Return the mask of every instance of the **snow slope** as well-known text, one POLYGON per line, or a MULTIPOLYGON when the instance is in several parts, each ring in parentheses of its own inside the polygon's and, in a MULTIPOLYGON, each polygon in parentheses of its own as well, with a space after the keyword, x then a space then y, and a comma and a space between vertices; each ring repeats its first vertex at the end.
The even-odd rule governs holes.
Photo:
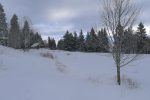
POLYGON ((121 69, 122 75, 122 85, 118 86, 116 82, 116 70, 112 58, 110 54, 90 53, 69 52, 46 50, 48 49, 30 50, 26 52, 20 50, 16 50, 9 48, 0 46, 0 100, 150 100, 150 83, 149 74, 150 66, 149 58, 150 60, 150 55, 144 55, 139 58, 139 60, 121 69))

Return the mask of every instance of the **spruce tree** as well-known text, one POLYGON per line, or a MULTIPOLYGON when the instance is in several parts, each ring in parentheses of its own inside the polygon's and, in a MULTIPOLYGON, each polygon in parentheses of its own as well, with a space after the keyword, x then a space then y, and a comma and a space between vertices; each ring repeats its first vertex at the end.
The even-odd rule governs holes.
POLYGON ((103 50, 103 44, 104 46, 103 42, 103 38, 102 40, 103 34, 103 29, 100 29, 102 30, 98 31, 98 40, 99 44, 97 48, 97 52, 102 52, 103 50))
POLYGON ((31 46, 31 42, 32 36, 31 38, 31 34, 30 30, 31 32, 28 21, 25 21, 24 24, 24 26, 22 30, 22 48, 29 48, 31 46))
POLYGON ((129 29, 125 30, 122 43, 122 47, 121 50, 122 48, 122 53, 130 54, 131 53, 136 53, 137 43, 136 35, 132 33, 134 32, 133 31, 132 28, 127 28, 129 29))
POLYGON ((74 51, 74 37, 72 33, 71 32, 70 34, 68 30, 64 36, 64 49, 67 51, 74 51))
POLYGON ((56 50, 56 43, 54 37, 52 40, 51 38, 52 46, 52 50, 56 50))
POLYGON ((92 52, 92 46, 90 34, 91 33, 87 32, 85 43, 86 48, 85 46, 86 50, 84 51, 88 52, 92 52))
POLYGON ((37 31, 35 35, 34 33, 33 41, 34 39, 34 43, 38 43, 42 42, 41 34, 40 36, 38 32, 37 31))
POLYGON ((79 51, 85 51, 85 43, 84 36, 82 30, 81 31, 78 38, 77 45, 78 43, 77 47, 79 51))
POLYGON ((103 52, 108 52, 109 50, 109 42, 107 34, 105 27, 104 29, 102 38, 103 48, 103 52))
POLYGON ((1 3, 0 5, 0 40, 1 44, 6 46, 7 44, 8 33, 7 26, 5 13, 3 7, 1 3))
POLYGON ((51 49, 52 49, 52 43, 50 37, 48 37, 48 48, 51 49))
POLYGON ((30 34, 30 40, 31 38, 30 42, 30 46, 32 46, 34 43, 34 33, 31 29, 30 34))
POLYGON ((103 52, 104 43, 103 42, 103 34, 104 32, 102 28, 99 32, 98 30, 98 40, 99 44, 97 48, 97 52, 103 52))
POLYGON ((61 39, 58 41, 57 48, 57 49, 61 50, 65 50, 64 47, 64 41, 65 40, 61 39))
POLYGON ((71 50, 71 48, 69 44, 69 31, 67 29, 67 31, 63 37, 64 39, 64 50, 71 50))
POLYGON ((48 37, 48 45, 49 49, 56 50, 56 43, 54 38, 50 39, 52 38, 48 37))
POLYGON ((9 46, 17 49, 21 48, 21 36, 20 27, 18 22, 18 18, 16 14, 14 14, 11 20, 11 24, 9 36, 8 42, 9 40, 9 46))
POLYGON ((146 44, 145 48, 146 46, 146 51, 145 52, 146 54, 150 54, 150 37, 147 37, 146 44))
POLYGON ((105 29, 106 28, 102 29, 98 32, 98 44, 97 51, 100 52, 108 52, 109 48, 109 43, 107 33, 105 29))
POLYGON ((74 32, 73 36, 73 40, 72 43, 73 41, 72 47, 72 51, 77 51, 77 47, 78 43, 77 45, 78 37, 76 32, 74 32))
POLYGON ((98 47, 98 39, 95 31, 94 28, 92 28, 90 34, 90 40, 91 44, 90 42, 91 46, 91 50, 92 52, 96 52, 96 48, 98 47))
POLYGON ((144 53, 144 48, 146 41, 146 36, 147 38, 146 33, 146 29, 144 27, 143 23, 141 22, 138 26, 136 34, 137 36, 138 41, 137 44, 137 53, 144 53))

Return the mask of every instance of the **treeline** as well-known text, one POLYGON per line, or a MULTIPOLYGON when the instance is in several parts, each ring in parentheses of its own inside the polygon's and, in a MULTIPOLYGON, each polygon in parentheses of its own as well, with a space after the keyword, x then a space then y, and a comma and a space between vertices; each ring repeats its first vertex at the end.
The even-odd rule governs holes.
MULTIPOLYGON (((67 31, 65 34, 62 39, 59 40, 57 44, 56 43, 54 38, 50 38, 49 36, 47 41, 43 41, 41 35, 37 32, 34 31, 29 24, 27 20, 24 21, 24 25, 22 26, 19 25, 18 18, 16 14, 14 14, 10 21, 10 27, 8 28, 6 21, 6 16, 2 5, 0 3, 0 44, 11 47, 16 49, 20 49, 39 48, 48 48, 54 50, 58 49, 59 50, 73 51, 88 52, 112 52, 110 48, 109 49, 111 42, 109 41, 111 38, 114 43, 111 44, 117 43, 118 39, 120 39, 119 36, 115 35, 112 35, 115 37, 112 37, 109 33, 109 37, 105 28, 103 28, 99 31, 95 31, 93 27, 91 30, 91 31, 86 34, 81 30, 80 33, 72 32, 74 33, 67 31)), ((123 38, 121 38, 123 41, 121 47, 121 52, 124 53, 133 54, 137 53, 142 54, 150 53, 150 37, 146 34, 146 30, 144 27, 143 23, 140 23, 138 26, 136 31, 133 31, 132 28, 129 28, 123 31, 121 35, 123 35, 123 38)))
POLYGON ((107 34, 105 29, 100 29, 102 30, 98 32, 98 34, 95 32, 93 28, 92 28, 90 32, 87 32, 87 34, 85 37, 82 31, 81 29, 81 31, 78 36, 76 32, 72 33, 71 34, 68 30, 66 33, 63 37, 63 39, 59 40, 57 46, 57 47, 59 50, 74 51, 89 52, 110 52, 108 51, 109 45, 109 43, 107 34))
MULTIPOLYGON (((110 47, 110 39, 113 39, 114 43, 116 42, 117 44, 118 38, 119 36, 114 35, 114 37, 111 37, 110 34, 108 38, 108 33, 107 33, 105 28, 97 32, 92 28, 90 32, 86 32, 88 33, 85 35, 83 35, 82 29, 80 33, 78 33, 80 35, 77 35, 77 33, 76 32, 72 33, 68 31, 67 31, 63 37, 63 39, 59 40, 57 45, 57 49, 61 50, 72 51, 90 52, 112 52, 109 47, 110 47)), ((136 31, 135 31, 131 28, 125 29, 122 35, 123 35, 122 41, 123 40, 121 47, 121 52, 127 54, 146 54, 150 53, 150 37, 146 34, 146 30, 144 27, 143 23, 140 23, 138 26, 136 31)))
MULTIPOLYGON (((33 33, 35 32, 31 29, 30 28, 28 21, 25 21, 24 24, 23 28, 21 29, 18 22, 18 18, 17 15, 13 15, 12 20, 11 18, 10 26, 11 24, 8 36, 8 46, 11 47, 12 47, 16 49, 26 49, 31 48, 31 47, 33 44, 41 42, 41 45, 42 43, 44 48, 44 44, 43 41, 41 37, 38 33, 39 32, 33 33)), ((42 45, 41 46, 42 48, 42 45)))
POLYGON ((42 48, 42 46, 44 46, 43 40, 42 39, 38 32, 34 32, 33 29, 31 29, 29 24, 27 20, 24 21, 24 24, 22 28, 21 27, 19 24, 17 15, 15 13, 13 16, 10 21, 10 28, 8 28, 8 26, 6 22, 6 16, 2 5, 0 3, 0 42, 2 45, 11 47, 17 49, 25 49, 30 48, 33 44, 38 43, 40 43, 42 48))

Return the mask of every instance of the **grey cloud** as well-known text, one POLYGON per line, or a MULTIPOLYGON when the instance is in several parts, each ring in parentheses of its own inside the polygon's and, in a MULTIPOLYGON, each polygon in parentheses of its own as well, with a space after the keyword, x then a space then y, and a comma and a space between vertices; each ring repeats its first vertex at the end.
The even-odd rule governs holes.
MULTIPOLYGON (((101 6, 101 1, 103 0, 3 0, 0 2, 4 5, 6 12, 8 20, 10 20, 11 16, 15 13, 20 17, 27 16, 32 20, 33 25, 36 30, 40 31, 42 35, 46 36, 47 35, 55 35, 58 37, 59 34, 63 34, 67 29, 71 31, 78 31, 81 29, 88 31, 92 27, 97 27, 101 26, 100 14, 101 6)), ((142 8, 143 12, 140 16, 139 21, 142 21, 147 24, 146 25, 150 26, 150 20, 149 22, 150 14, 149 15, 150 11, 149 12, 150 7, 149 5, 150 1, 148 0, 137 0, 134 2, 137 2, 139 6, 142 5, 142 8)))

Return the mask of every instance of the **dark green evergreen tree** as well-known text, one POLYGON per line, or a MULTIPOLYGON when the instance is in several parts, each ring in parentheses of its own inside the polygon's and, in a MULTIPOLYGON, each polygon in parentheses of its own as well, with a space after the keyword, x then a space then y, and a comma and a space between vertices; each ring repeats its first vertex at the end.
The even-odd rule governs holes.
POLYGON ((109 41, 107 33, 105 28, 104 27, 104 32, 102 38, 103 43, 102 41, 103 44, 103 52, 108 52, 109 50, 109 41))
POLYGON ((89 32, 87 32, 85 43, 86 48, 85 46, 86 50, 84 51, 88 52, 92 52, 92 48, 91 37, 89 32))
POLYGON ((136 34, 137 36, 138 41, 137 42, 137 53, 144 53, 145 52, 144 49, 146 42, 146 36, 147 38, 146 33, 146 29, 144 27, 143 23, 141 22, 138 26, 136 34))
POLYGON ((70 32, 68 30, 64 36, 64 50, 69 51, 74 51, 74 37, 72 33, 68 33, 70 32))
POLYGON ((64 47, 64 41, 65 40, 61 39, 58 41, 57 48, 59 50, 65 50, 64 47))
POLYGON ((30 32, 31 34, 31 32, 28 21, 25 21, 24 24, 24 26, 22 30, 22 40, 21 38, 22 42, 22 48, 29 48, 31 45, 31 40, 32 38, 30 32))
POLYGON ((54 37, 52 40, 49 36, 48 38, 48 47, 52 50, 56 50, 56 43, 54 37))
POLYGON ((52 46, 52 50, 56 50, 56 43, 54 38, 52 39, 51 40, 52 46))
POLYGON ((79 35, 77 43, 77 47, 79 51, 85 51, 85 43, 84 36, 82 30, 81 31, 79 35))
POLYGON ((129 54, 132 53, 130 54, 136 53, 137 45, 137 39, 135 34, 133 34, 133 32, 132 28, 127 28, 129 29, 125 30, 122 42, 122 48, 121 46, 122 52, 123 53, 129 54))
POLYGON ((96 48, 98 47, 98 38, 96 34, 96 33, 93 28, 92 28, 90 33, 88 35, 87 33, 86 44, 86 48, 88 52, 96 52, 96 48))
POLYGON ((73 41, 72 47, 72 51, 77 51, 77 47, 78 43, 77 44, 78 38, 77 34, 78 33, 74 32, 73 36, 73 40, 72 43, 73 41))
POLYGON ((33 41, 34 39, 34 43, 38 43, 42 41, 41 34, 40 36, 38 32, 37 31, 35 35, 34 33, 33 41))
MULTIPOLYGON (((33 37, 31 34, 32 38, 32 45, 36 43, 40 44, 39 45, 38 48, 42 48, 46 47, 44 41, 42 39, 41 35, 37 32, 34 34, 33 32, 33 37)), ((32 31, 31 30, 31 32, 32 32, 32 31)))
POLYGON ((18 18, 17 15, 14 14, 11 20, 11 25, 9 35, 9 40, 8 38, 9 44, 7 44, 11 47, 16 48, 16 49, 21 48, 21 36, 20 27, 18 22, 18 18))
POLYGON ((48 39, 48 48, 51 49, 52 49, 52 42, 49 36, 48 39))
POLYGON ((107 33, 105 29, 106 28, 102 29, 100 29, 102 30, 98 32, 98 44, 97 51, 100 52, 108 52, 109 48, 109 43, 107 33))
POLYGON ((1 3, 0 5, 0 44, 7 46, 5 45, 7 45, 8 33, 7 26, 5 13, 3 7, 1 3))
POLYGON ((31 29, 30 34, 30 39, 31 37, 30 44, 30 48, 34 43, 34 33, 31 29))
POLYGON ((145 53, 148 54, 150 54, 150 37, 147 37, 145 46, 144 50, 145 48, 145 53))

